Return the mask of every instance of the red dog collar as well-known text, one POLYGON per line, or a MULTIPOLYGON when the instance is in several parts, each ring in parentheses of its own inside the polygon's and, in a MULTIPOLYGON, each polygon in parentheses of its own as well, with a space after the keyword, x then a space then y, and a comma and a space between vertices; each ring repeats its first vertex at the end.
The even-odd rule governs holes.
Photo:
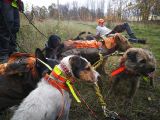
MULTIPOLYGON (((63 83, 57 81, 57 80, 52 79, 47 73, 44 79, 51 85, 59 90, 62 95, 63 95, 62 89, 67 90, 65 91, 69 91, 68 87, 66 86, 65 82, 61 82, 63 83)), ((60 80, 60 79, 59 78, 59 80, 60 80)))
POLYGON ((126 70, 125 66, 120 66, 120 67, 113 71, 111 74, 112 77, 117 75, 125 71, 126 70))

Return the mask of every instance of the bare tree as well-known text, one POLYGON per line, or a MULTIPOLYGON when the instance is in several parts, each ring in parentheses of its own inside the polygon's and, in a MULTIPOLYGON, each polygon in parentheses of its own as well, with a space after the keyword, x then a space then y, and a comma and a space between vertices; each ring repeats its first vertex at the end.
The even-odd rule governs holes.
POLYGON ((39 13, 40 19, 44 19, 48 16, 48 12, 46 7, 44 6, 42 6, 39 11, 39 13))
POLYGON ((90 0, 91 9, 92 21, 96 19, 96 4, 95 0, 90 0))
POLYGON ((57 18, 58 16, 58 12, 56 4, 52 3, 48 8, 49 13, 49 17, 54 18, 52 17, 57 18))

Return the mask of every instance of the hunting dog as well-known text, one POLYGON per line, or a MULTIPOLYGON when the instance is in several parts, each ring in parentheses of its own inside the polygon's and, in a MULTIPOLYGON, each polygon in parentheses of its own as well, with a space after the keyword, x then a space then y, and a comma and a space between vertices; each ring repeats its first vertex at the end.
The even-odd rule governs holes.
MULTIPOLYGON (((60 44, 55 48, 52 45, 50 49, 44 49, 45 53, 46 53, 46 57, 54 59, 55 58, 59 60, 60 60, 64 57, 65 57, 69 55, 80 55, 88 60, 92 65, 98 61, 100 60, 100 53, 104 56, 108 55, 115 52, 116 51, 124 52, 125 51, 129 48, 131 47, 131 46, 126 38, 120 34, 115 34, 115 35, 109 38, 102 42, 94 40, 85 41, 81 40, 67 40, 60 44), (83 43, 84 43, 88 45, 89 46, 79 46, 79 48, 75 47, 80 44, 83 43), (98 45, 103 45, 102 46, 102 49, 100 50, 98 45), (95 43, 95 45, 93 48, 93 43, 95 43), (89 44, 92 43, 92 45, 89 44), (97 47, 94 47, 96 46, 97 44, 97 47)), ((101 74, 106 75, 104 65, 105 67, 106 60, 106 58, 103 62, 97 69, 101 74)), ((53 40, 51 39, 50 40, 49 38, 48 43, 53 40)), ((79 34, 85 34, 85 32, 83 32, 79 34)))
POLYGON ((65 57, 61 60, 60 64, 55 67, 50 75, 51 77, 47 75, 41 79, 42 80, 38 83, 38 87, 29 94, 24 100, 19 107, 15 112, 11 120, 49 120, 53 119, 53 120, 57 119, 61 119, 66 120, 68 119, 70 104, 71 100, 67 85, 66 84, 67 79, 71 82, 76 79, 80 79, 87 82, 96 82, 99 76, 99 73, 94 70, 91 66, 91 65, 86 59, 79 56, 74 55, 70 55, 70 56, 65 57), (60 71, 60 74, 59 72, 55 71, 60 71))
POLYGON ((151 72, 152 74, 155 70, 156 66, 156 62, 155 58, 151 52, 145 49, 139 48, 129 48, 124 54, 121 60, 120 66, 121 67, 113 72, 112 71, 112 76, 113 76, 111 80, 112 84, 108 94, 109 96, 117 86, 119 82, 124 81, 128 81, 130 84, 131 85, 129 93, 127 97, 126 104, 131 104, 134 96, 139 86, 141 76, 145 76, 150 77, 150 84, 153 85, 153 76, 151 76, 151 72), (116 73, 115 71, 120 71, 116 73))
POLYGON ((61 38, 58 36, 54 34, 50 36, 46 44, 45 43, 45 47, 42 51, 46 52, 45 53, 45 57, 48 58, 57 59, 57 57, 59 53, 61 50, 62 47, 63 49, 63 45, 61 43, 61 38))
POLYGON ((12 54, 7 62, 3 64, 0 64, 0 112, 1 112, 6 109, 15 105, 19 105, 23 99, 24 98, 34 89, 36 88, 37 84, 42 76, 46 73, 49 73, 50 71, 49 69, 38 60, 39 59, 43 61, 53 67, 57 64, 58 64, 57 61, 52 60, 50 59, 46 59, 40 50, 41 49, 37 49, 35 53, 35 56, 34 54, 22 53, 18 53, 12 54))
POLYGON ((80 32, 78 36, 73 39, 74 40, 95 40, 96 39, 94 35, 90 32, 82 31, 84 32, 80 32))
POLYGON ((114 36, 107 38, 103 41, 98 41, 94 40, 86 41, 81 40, 77 41, 68 40, 63 42, 64 46, 64 47, 61 53, 59 54, 64 57, 72 54, 79 55, 80 55, 85 58, 93 64, 100 59, 99 54, 100 51, 103 56, 110 54, 116 51, 116 50, 119 51, 123 52, 127 50, 127 49, 131 47, 127 39, 120 34, 115 34, 114 36), (99 50, 102 49, 101 51, 99 50))

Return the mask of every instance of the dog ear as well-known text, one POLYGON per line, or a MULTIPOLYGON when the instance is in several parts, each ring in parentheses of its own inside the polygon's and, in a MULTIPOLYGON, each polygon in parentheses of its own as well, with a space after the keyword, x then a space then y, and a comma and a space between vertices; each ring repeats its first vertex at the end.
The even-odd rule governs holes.
POLYGON ((47 61, 42 52, 38 47, 35 52, 35 57, 45 62, 47 62, 47 61))
POLYGON ((73 74, 75 75, 75 77, 79 78, 79 74, 80 70, 84 69, 87 64, 87 62, 79 56, 75 55, 76 56, 71 57, 69 60, 73 74))
POLYGON ((41 62, 39 61, 42 60, 41 61, 45 62, 46 64, 47 62, 47 60, 40 49, 38 47, 35 52, 35 57, 39 59, 41 60, 35 60, 37 61, 36 62, 36 66, 39 68, 43 68, 44 66, 45 65, 41 62))
POLYGON ((49 72, 49 69, 41 61, 42 61, 48 64, 48 62, 47 59, 44 56, 42 52, 38 47, 35 52, 35 56, 36 56, 36 58, 38 58, 36 61, 36 66, 41 76, 41 77, 46 74, 47 72, 49 72), (40 59, 39 61, 38 59, 40 59), (40 60, 42 60, 40 61, 40 60))
POLYGON ((74 67, 79 68, 81 65, 80 66, 81 62, 80 57, 78 56, 74 56, 69 59, 71 67, 74 67))

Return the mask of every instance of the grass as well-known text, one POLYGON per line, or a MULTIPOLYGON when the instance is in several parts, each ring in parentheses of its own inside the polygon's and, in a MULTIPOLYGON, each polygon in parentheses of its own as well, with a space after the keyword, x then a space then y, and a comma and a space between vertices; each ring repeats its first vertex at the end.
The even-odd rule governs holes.
MULTIPOLYGON (((160 117, 160 81, 159 79, 157 79, 160 75, 160 70, 159 72, 160 64, 160 52, 159 54, 160 46, 160 25, 151 24, 147 24, 131 23, 131 26, 137 37, 147 39, 147 44, 145 45, 133 44, 133 46, 138 47, 147 48, 151 50, 154 54, 157 60, 157 66, 158 68, 156 74, 156 86, 154 89, 150 87, 148 82, 146 82, 142 81, 139 89, 136 95, 134 100, 133 105, 130 109, 130 107, 125 108, 123 105, 123 97, 120 95, 114 96, 109 99, 105 99, 107 104, 108 108, 115 111, 119 113, 122 113, 126 115, 131 119, 129 120, 158 120, 160 117), (151 100, 149 99, 147 98, 151 98, 151 100)), ((41 31, 48 37, 52 34, 57 34, 64 40, 72 38, 74 38, 79 32, 84 31, 89 31, 93 33, 95 33, 95 31, 96 23, 85 22, 69 21, 61 21, 58 28, 58 24, 57 21, 53 20, 45 20, 47 21, 40 22, 36 22, 36 24, 35 24, 39 29, 41 31)), ((30 52, 34 52, 35 48, 40 47, 38 48, 43 48, 45 43, 47 40, 44 36, 40 35, 21 15, 22 22, 20 31, 18 35, 18 42, 22 49, 23 48, 25 51, 30 52)), ((81 91, 82 96, 91 108, 96 114, 100 120, 105 120, 100 106, 99 104, 92 85, 79 82, 74 85, 78 88, 77 89, 81 91)), ((70 113, 70 117, 69 115, 70 120, 94 120, 88 109, 85 108, 84 105, 76 103, 74 99, 73 99, 71 108, 70 113)), ((104 88, 103 92, 104 98, 106 98, 106 94, 108 90, 109 86, 108 85, 108 78, 104 78, 106 79, 103 82, 104 88)), ((117 64, 117 58, 111 57, 109 63, 112 64, 117 64)), ((109 69, 113 69, 112 65, 109 69)))

